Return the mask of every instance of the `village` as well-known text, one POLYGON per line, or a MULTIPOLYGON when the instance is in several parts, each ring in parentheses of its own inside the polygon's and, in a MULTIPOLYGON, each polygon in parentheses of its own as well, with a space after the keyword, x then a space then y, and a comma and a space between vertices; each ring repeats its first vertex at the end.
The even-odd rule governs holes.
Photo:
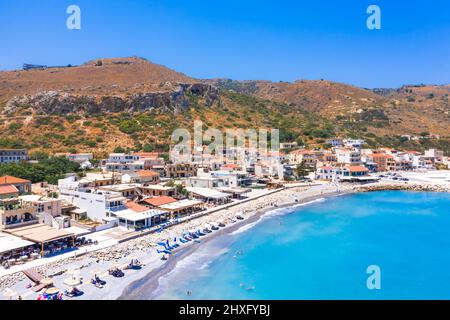
MULTIPOLYGON (((57 155, 79 164, 83 174, 69 173, 55 185, 44 182, 34 183, 21 177, 7 176, 0 177, 0 244, 1 276, 23 271, 31 280, 35 274, 33 268, 69 257, 91 253, 170 228, 259 198, 266 199, 274 192, 291 187, 301 188, 298 194, 305 193, 314 186, 328 188, 332 191, 354 185, 375 184, 381 180, 396 183, 418 182, 433 182, 433 174, 448 169, 448 160, 443 151, 432 149, 421 153, 414 151, 400 151, 389 148, 367 149, 362 139, 327 139, 328 149, 307 149, 294 143, 280 143, 281 151, 275 152, 236 148, 224 149, 220 156, 204 155, 200 152, 194 152, 190 163, 171 163, 155 152, 111 153, 107 158, 95 161, 92 153, 66 154, 57 155), (246 155, 239 161, 229 162, 240 154, 246 155)), ((226 221, 219 219, 195 229, 185 230, 180 241, 185 242, 246 218, 244 214, 238 212, 226 221)), ((29 161, 27 150, 0 149, 0 163, 17 163, 29 161)), ((162 245, 158 250, 163 256, 170 253, 171 244, 162 245)), ((36 280, 36 291, 45 288, 46 284, 36 280)))

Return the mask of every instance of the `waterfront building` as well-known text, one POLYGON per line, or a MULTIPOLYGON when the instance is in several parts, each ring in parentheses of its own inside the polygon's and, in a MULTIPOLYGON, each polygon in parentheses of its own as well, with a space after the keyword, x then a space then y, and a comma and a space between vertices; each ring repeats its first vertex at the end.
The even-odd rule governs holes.
POLYGON ((31 203, 22 199, 18 198, 11 198, 7 199, 0 199, 0 229, 8 229, 25 226, 31 224, 38 223, 36 207, 31 203))
POLYGON ((336 148, 335 150, 337 161, 337 163, 342 164, 354 165, 358 165, 362 163, 361 156, 361 151, 357 149, 345 148, 336 148))
POLYGON ((330 181, 334 179, 335 175, 335 170, 332 166, 326 165, 322 166, 319 166, 316 171, 315 175, 315 179, 318 180, 323 180, 330 181))

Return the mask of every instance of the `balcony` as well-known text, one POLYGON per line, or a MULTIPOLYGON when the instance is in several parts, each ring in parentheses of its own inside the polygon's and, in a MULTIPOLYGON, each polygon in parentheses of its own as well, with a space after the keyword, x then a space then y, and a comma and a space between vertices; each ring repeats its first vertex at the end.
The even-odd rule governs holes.
POLYGON ((6 199, 0 202, 0 221, 2 229, 7 229, 25 226, 39 222, 36 216, 36 209, 31 203, 27 202, 23 202, 19 200, 15 199, 6 199))
POLYGON ((29 225, 37 224, 39 222, 37 218, 32 218, 28 219, 23 219, 7 222, 6 220, 4 224, 2 224, 1 229, 7 230, 5 229, 10 229, 28 226, 29 225))

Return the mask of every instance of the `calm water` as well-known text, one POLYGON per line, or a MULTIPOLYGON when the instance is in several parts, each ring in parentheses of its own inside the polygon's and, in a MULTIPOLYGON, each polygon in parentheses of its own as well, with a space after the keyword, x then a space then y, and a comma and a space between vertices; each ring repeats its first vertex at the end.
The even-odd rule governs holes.
MULTIPOLYGON (((230 235, 221 237, 199 247, 194 254, 181 261, 171 273, 161 279, 157 292, 158 298, 171 299, 450 299, 450 194, 399 192, 395 191, 358 194, 339 197, 300 207, 280 210, 270 213, 255 225, 251 225, 230 235), (367 275, 366 270, 369 265, 378 265, 381 269, 381 290, 368 290, 366 285, 367 275), (192 291, 192 296, 186 296, 187 289, 192 291)), ((141 298, 150 298, 152 293, 146 292, 144 282, 138 290, 141 298)))

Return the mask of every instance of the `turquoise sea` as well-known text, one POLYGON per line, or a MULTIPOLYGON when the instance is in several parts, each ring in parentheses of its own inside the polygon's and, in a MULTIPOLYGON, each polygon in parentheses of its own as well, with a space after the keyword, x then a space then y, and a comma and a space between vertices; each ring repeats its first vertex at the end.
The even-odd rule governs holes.
POLYGON ((140 298, 179 299, 450 299, 450 194, 391 191, 354 194, 331 198, 294 208, 280 209, 268 213, 256 223, 247 225, 230 234, 219 237, 197 247, 194 253, 181 260, 176 268, 161 278, 157 291, 146 290, 146 280, 136 283, 135 292, 140 298), (367 267, 371 265, 378 265, 381 270, 381 290, 369 290, 366 284, 368 276, 367 267), (187 295, 188 289, 193 294, 187 295))

